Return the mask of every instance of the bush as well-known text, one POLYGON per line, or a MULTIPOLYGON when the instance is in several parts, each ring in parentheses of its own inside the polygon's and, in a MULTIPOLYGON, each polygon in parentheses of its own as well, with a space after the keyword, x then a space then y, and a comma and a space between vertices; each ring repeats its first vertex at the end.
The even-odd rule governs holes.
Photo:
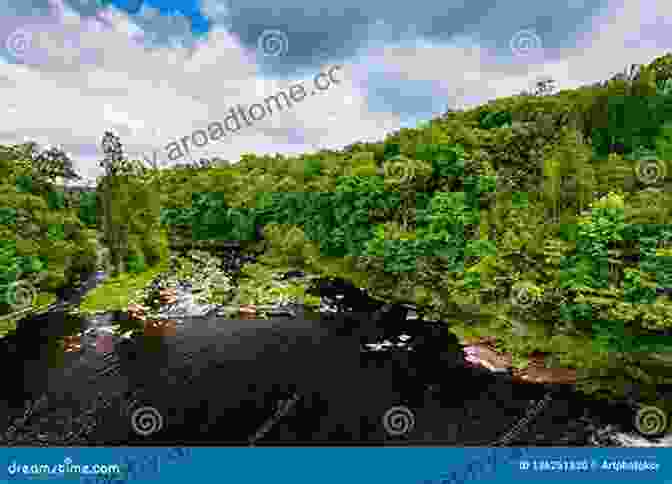
POLYGON ((321 175, 323 168, 320 159, 309 159, 304 161, 304 174, 305 178, 309 179, 321 175))
POLYGON ((79 218, 86 226, 93 226, 97 225, 97 219, 98 199, 96 193, 84 192, 80 193, 79 218))
POLYGON ((139 273, 144 272, 147 268, 144 256, 142 253, 131 253, 127 258, 127 272, 132 273, 139 273))
POLYGON ((153 267, 165 261, 167 261, 170 255, 169 238, 166 230, 162 229, 151 233, 150 237, 143 238, 140 243, 145 262, 147 265, 153 267))

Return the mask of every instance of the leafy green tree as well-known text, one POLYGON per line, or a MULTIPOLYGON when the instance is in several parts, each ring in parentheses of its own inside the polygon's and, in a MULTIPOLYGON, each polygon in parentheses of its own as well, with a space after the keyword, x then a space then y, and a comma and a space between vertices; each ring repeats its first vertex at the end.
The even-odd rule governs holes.
POLYGON ((652 129, 670 113, 662 94, 652 95, 651 74, 643 67, 635 77, 620 76, 599 85, 557 92, 554 96, 506 97, 475 109, 452 113, 417 129, 402 129, 377 143, 355 143, 340 152, 326 150, 298 157, 244 155, 241 164, 195 172, 167 170, 160 174, 159 188, 163 220, 227 227, 232 213, 263 228, 264 241, 243 241, 265 250, 259 261, 264 270, 298 268, 324 276, 345 278, 384 302, 413 302, 425 317, 443 320, 461 338, 496 337, 502 350, 511 352, 520 366, 535 351, 552 353, 559 364, 577 369, 582 390, 623 396, 628 380, 651 390, 664 381, 662 366, 653 359, 653 338, 672 325, 669 302, 655 294, 655 284, 669 284, 668 261, 648 239, 664 240, 664 230, 652 228, 671 223, 666 192, 639 190, 634 162, 653 149, 659 161, 667 143, 665 132, 652 129), (492 113, 507 118, 497 129, 483 129, 481 122, 492 113), (321 168, 308 176, 306 167, 313 163, 321 168), (222 194, 217 203, 209 204, 210 193, 222 194))
POLYGON ((126 263, 129 253, 129 217, 131 216, 129 204, 137 190, 131 189, 132 179, 143 176, 146 172, 140 162, 126 159, 119 137, 108 131, 104 135, 101 145, 106 158, 100 164, 105 170, 105 175, 102 179, 98 188, 102 199, 103 223, 104 241, 110 250, 114 276, 126 272, 126 263))
POLYGON ((552 93, 555 89, 556 81, 551 78, 543 79, 539 80, 535 83, 535 87, 533 95, 538 96, 548 95, 552 93))
POLYGON ((80 192, 79 217, 82 222, 89 227, 93 227, 98 226, 99 222, 98 218, 99 216, 99 195, 95 192, 80 192))

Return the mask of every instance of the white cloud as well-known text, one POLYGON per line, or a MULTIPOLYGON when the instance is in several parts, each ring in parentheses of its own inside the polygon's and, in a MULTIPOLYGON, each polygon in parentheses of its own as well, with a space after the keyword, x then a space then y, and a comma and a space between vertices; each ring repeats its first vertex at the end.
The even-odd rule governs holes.
POLYGON ((467 107, 477 105, 494 98, 513 95, 530 86, 540 77, 549 76, 555 78, 558 88, 569 89, 602 80, 622 70, 631 63, 646 64, 669 51, 672 43, 669 39, 669 30, 660 19, 671 18, 672 5, 656 0, 645 0, 641 2, 630 2, 618 0, 610 3, 595 19, 592 30, 573 51, 564 51, 562 61, 549 61, 530 66, 522 66, 518 72, 512 72, 513 68, 493 56, 474 39, 457 38, 452 45, 433 45, 425 42, 421 47, 397 46, 377 48, 367 54, 375 56, 379 64, 378 68, 392 75, 411 80, 434 80, 447 96, 454 93, 461 88, 469 99, 463 97, 467 107), (646 43, 637 40, 649 38, 646 43))
MULTIPOLYGON (((47 55, 38 65, 25 66, 0 62, 0 74, 12 81, 2 87, 3 97, 12 103, 0 106, 0 133, 14 133, 16 144, 27 138, 74 147, 75 166, 85 178, 93 179, 101 173, 96 153, 104 130, 118 129, 127 152, 138 156, 158 149, 160 158, 166 158, 165 145, 227 116, 231 107, 255 103, 288 88, 290 81, 265 79, 253 53, 245 50, 237 38, 219 24, 192 46, 141 48, 137 44, 154 32, 159 39, 187 40, 188 26, 184 18, 172 22, 144 4, 139 15, 131 17, 111 7, 95 18, 72 22, 73 12, 52 18, 53 23, 48 30, 47 55), (91 50, 91 60, 68 70, 63 59, 81 54, 82 48, 91 50)), ((593 31, 574 52, 566 52, 562 61, 541 63, 533 68, 504 64, 470 37, 459 38, 451 45, 435 45, 422 40, 411 45, 379 46, 364 49, 334 76, 343 82, 237 132, 192 153, 194 159, 210 155, 236 161, 242 153, 298 153, 325 148, 337 148, 362 140, 379 140, 402 125, 399 114, 392 112, 374 112, 368 109, 369 92, 365 81, 371 72, 383 72, 392 79, 436 82, 436 94, 465 107, 520 92, 540 76, 551 75, 562 89, 598 81, 632 63, 646 63, 665 53, 662 34, 658 45, 623 48, 625 40, 643 35, 638 25, 650 24, 671 7, 655 0, 647 0, 642 4, 613 4, 597 19, 593 31), (295 131, 304 135, 305 145, 291 145, 288 140, 295 131)), ((228 8, 213 0, 200 3, 207 16, 225 23, 230 16, 228 8)), ((320 72, 317 68, 302 79, 308 91, 312 91, 312 75, 320 72)))
MULTIPOLYGON (((253 55, 242 48, 236 38, 222 28, 215 28, 191 50, 183 48, 138 49, 131 40, 142 34, 123 12, 111 10, 104 14, 105 23, 81 23, 78 33, 82 43, 93 46, 105 53, 97 64, 83 67, 76 73, 56 69, 65 54, 48 45, 50 57, 45 63, 29 68, 8 64, 1 69, 16 83, 10 94, 19 110, 11 120, 0 118, 2 129, 15 131, 17 140, 25 137, 57 140, 65 145, 82 145, 87 142, 97 146, 104 131, 111 128, 121 133, 126 152, 139 154, 163 149, 167 144, 228 115, 230 107, 255 103, 288 88, 290 81, 262 80, 253 55), (67 124, 67 134, 61 128, 67 124)), ((366 94, 345 81, 318 96, 310 96, 290 109, 286 109, 207 146, 200 152, 191 152, 196 159, 202 155, 218 155, 234 161, 244 152, 273 153, 286 150, 297 152, 326 147, 340 147, 367 136, 380 137, 400 124, 396 116, 367 113, 365 98, 366 94), (287 144, 287 135, 293 129, 299 129, 311 142, 305 146, 287 144)), ((95 155, 87 154, 79 158, 76 166, 85 176, 94 177, 99 171, 95 155)), ((308 91, 312 90, 312 75, 303 80, 308 91)), ((342 73, 336 72, 337 78, 344 78, 342 73)))

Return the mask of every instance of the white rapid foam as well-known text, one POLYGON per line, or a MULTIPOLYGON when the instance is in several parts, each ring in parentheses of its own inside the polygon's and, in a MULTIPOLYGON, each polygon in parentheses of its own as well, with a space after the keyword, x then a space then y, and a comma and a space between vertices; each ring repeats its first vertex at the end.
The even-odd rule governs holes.
POLYGON ((590 438, 591 445, 601 447, 611 447, 615 446, 620 447, 660 447, 667 448, 672 447, 672 432, 660 438, 648 438, 629 432, 623 432, 618 426, 612 425, 607 426, 597 430, 590 438))

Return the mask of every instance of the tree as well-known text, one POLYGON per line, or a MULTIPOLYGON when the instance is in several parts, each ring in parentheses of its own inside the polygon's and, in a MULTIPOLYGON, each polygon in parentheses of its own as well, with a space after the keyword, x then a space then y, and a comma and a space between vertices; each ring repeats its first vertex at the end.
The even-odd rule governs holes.
POLYGON ((643 67, 638 70, 637 77, 632 81, 631 96, 647 97, 654 96, 657 94, 657 87, 654 69, 643 67))
POLYGON ((115 192, 118 187, 119 177, 128 168, 124 158, 123 148, 118 136, 109 131, 105 131, 101 145, 105 156, 104 160, 99 163, 105 170, 105 174, 100 191, 102 198, 104 243, 109 247, 112 264, 113 276, 125 272, 125 258, 128 247, 128 226, 118 217, 113 216, 113 201, 115 192))
MULTIPOLYGON (((263 230, 264 240, 253 246, 265 250, 256 267, 284 272, 289 266, 311 273, 348 280, 382 302, 413 303, 426 318, 445 321, 456 333, 472 337, 496 337, 505 349, 520 359, 537 350, 559 357, 563 366, 574 367, 599 389, 606 389, 602 378, 623 371, 616 345, 608 346, 596 336, 592 321, 626 319, 631 327, 671 328, 669 308, 661 301, 636 307, 629 301, 650 282, 642 276, 642 287, 619 276, 606 287, 586 284, 608 273, 606 254, 624 241, 629 252, 638 239, 620 229, 623 217, 597 211, 596 192, 627 191, 625 180, 636 179, 630 162, 612 153, 604 162, 590 153, 599 144, 607 153, 642 132, 634 129, 647 123, 657 105, 640 102, 638 91, 646 98, 653 85, 642 70, 632 83, 626 74, 605 84, 562 92, 548 99, 507 99, 498 104, 460 112, 432 123, 431 129, 403 129, 372 145, 356 142, 339 153, 326 150, 299 159, 246 155, 238 165, 198 174, 166 169, 161 183, 162 205, 169 205, 176 220, 180 207, 197 218, 216 211, 194 193, 223 192, 225 204, 233 208, 254 208, 255 221, 263 230), (523 120, 509 129, 487 130, 476 127, 482 111, 509 112, 523 120), (359 163, 372 159, 385 176, 359 175, 359 163), (313 186, 306 182, 306 161, 319 160, 320 172, 313 186), (418 159, 432 165, 424 176, 418 159), (506 181, 516 182, 515 189, 508 189, 506 181), (544 193, 539 193, 538 182, 542 182, 544 193)), ((656 193, 624 204, 621 211, 636 220, 648 234, 653 223, 669 222, 666 200, 656 193)), ((552 80, 543 80, 537 95, 552 91, 552 80)), ((644 377, 633 375, 634 383, 646 382, 652 371, 644 377)), ((629 259, 616 255, 625 266, 629 259)))
POLYGON ((216 163, 214 159, 201 158, 196 163, 195 161, 193 165, 195 168, 206 169, 214 167, 216 163))
POLYGON ((669 53, 664 56, 657 58, 648 66, 655 72, 656 82, 660 82, 664 81, 668 79, 672 79, 672 54, 669 53))
POLYGON ((552 93, 555 89, 555 85, 556 81, 551 78, 547 78, 545 79, 541 79, 536 81, 534 90, 533 95, 538 96, 548 95, 552 93))
POLYGON ((75 171, 73 167, 71 158, 62 150, 56 147, 50 147, 38 153, 33 153, 33 165, 37 173, 53 183, 60 177, 66 180, 82 179, 75 171))

